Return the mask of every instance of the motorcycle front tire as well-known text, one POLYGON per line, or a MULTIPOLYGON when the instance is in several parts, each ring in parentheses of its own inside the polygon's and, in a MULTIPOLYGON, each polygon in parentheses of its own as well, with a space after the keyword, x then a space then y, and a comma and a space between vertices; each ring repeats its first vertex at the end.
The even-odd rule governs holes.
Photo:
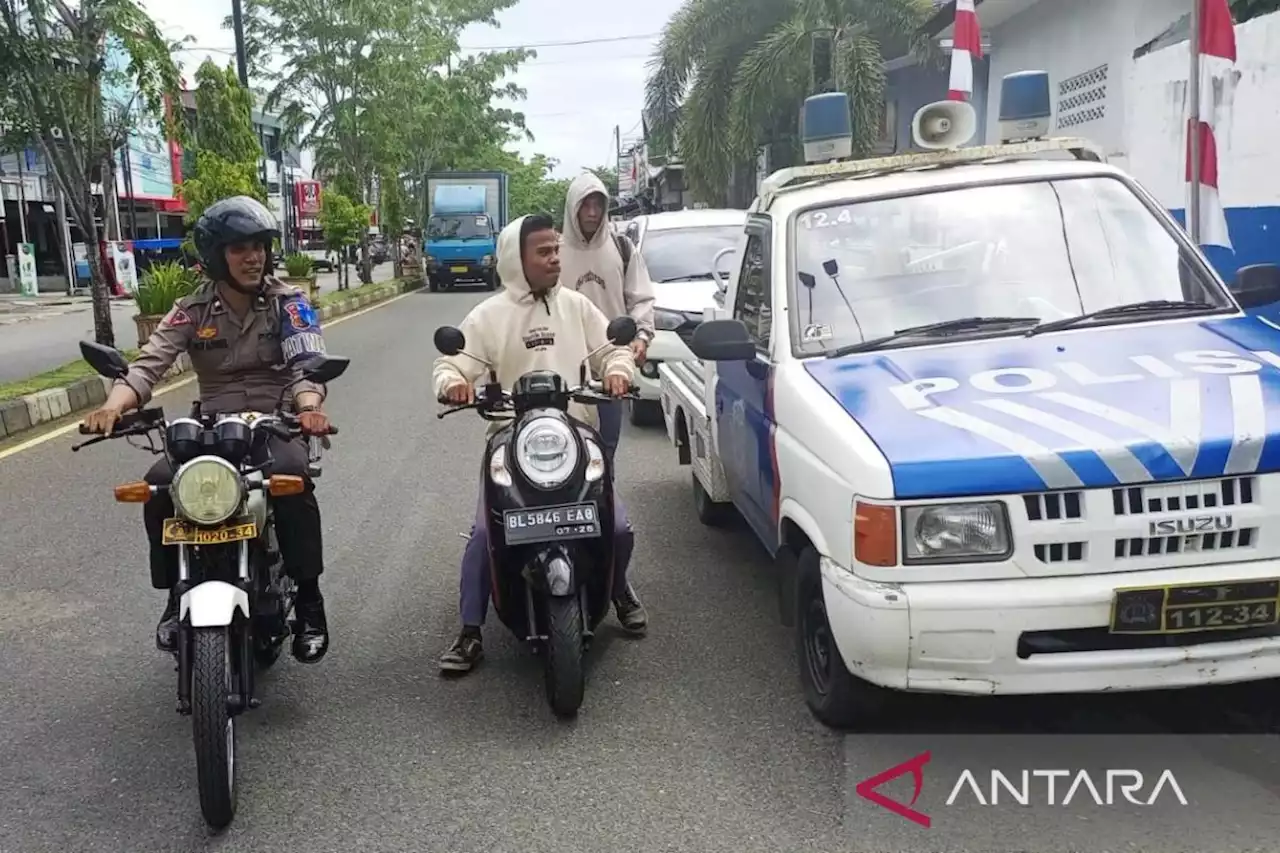
POLYGON ((192 674, 191 695, 193 734, 201 811, 207 824, 214 830, 221 830, 232 822, 237 804, 235 753, 236 742, 235 720, 228 707, 228 697, 234 682, 234 646, 228 641, 232 627, 192 628, 192 674))
POLYGON ((545 657, 545 682, 547 698, 554 713, 560 717, 572 717, 576 715, 584 699, 585 684, 582 611, 577 596, 551 597, 547 597, 547 645, 545 657))

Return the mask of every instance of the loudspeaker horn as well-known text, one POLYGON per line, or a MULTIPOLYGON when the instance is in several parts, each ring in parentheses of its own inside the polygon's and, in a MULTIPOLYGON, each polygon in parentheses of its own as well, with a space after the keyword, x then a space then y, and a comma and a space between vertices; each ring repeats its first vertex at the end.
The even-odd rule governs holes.
POLYGON ((959 147, 970 140, 974 136, 977 126, 976 112, 969 102, 948 100, 931 103, 921 108, 914 115, 912 126, 912 136, 916 145, 925 149, 947 149, 959 147))

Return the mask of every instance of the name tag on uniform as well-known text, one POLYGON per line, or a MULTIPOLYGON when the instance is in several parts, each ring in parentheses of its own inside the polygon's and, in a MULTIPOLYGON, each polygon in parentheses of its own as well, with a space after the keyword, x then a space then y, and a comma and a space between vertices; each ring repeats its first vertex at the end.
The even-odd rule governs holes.
POLYGON ((219 338, 217 339, 198 339, 190 342, 190 349, 201 351, 227 349, 229 344, 226 338, 219 338))

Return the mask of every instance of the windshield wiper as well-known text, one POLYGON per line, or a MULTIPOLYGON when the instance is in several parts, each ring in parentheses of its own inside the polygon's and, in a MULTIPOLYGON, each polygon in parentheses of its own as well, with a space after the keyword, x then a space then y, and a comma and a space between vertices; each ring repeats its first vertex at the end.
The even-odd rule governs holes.
POLYGON ((1224 310, 1225 306, 1215 305, 1211 303, 1179 300, 1149 300, 1119 305, 1072 317, 1041 323, 1027 332, 1027 336, 1033 336, 1041 333, 1070 328, 1090 320, 1131 314, 1154 313, 1198 313, 1224 310))
POLYGON ((705 273, 689 274, 658 280, 658 283, 668 283, 693 280, 713 280, 717 277, 713 273, 707 272, 705 273))
POLYGON ((899 339, 911 336, 944 336, 952 334, 1013 326, 1022 326, 1038 323, 1040 318, 1032 317, 1010 317, 989 316, 961 318, 921 325, 898 330, 893 334, 841 347, 826 354, 827 359, 855 353, 873 350, 899 339))

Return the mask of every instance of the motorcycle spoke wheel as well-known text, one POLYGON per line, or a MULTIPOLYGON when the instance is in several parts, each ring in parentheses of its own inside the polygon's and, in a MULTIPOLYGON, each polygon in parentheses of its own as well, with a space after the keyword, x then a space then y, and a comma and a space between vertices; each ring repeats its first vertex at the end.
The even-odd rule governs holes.
POLYGON ((230 628, 197 628, 192 633, 192 723, 201 811, 208 825, 216 831, 225 828, 234 818, 237 802, 236 769, 235 762, 236 742, 235 719, 229 711, 228 697, 234 683, 235 647, 228 641, 230 628))

